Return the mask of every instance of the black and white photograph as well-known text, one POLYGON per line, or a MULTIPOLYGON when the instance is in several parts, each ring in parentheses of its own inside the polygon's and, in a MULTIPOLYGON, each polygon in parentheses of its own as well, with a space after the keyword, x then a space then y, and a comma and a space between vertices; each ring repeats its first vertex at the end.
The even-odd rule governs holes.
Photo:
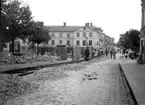
POLYGON ((145 0, 1 0, 0 31, 0 105, 145 105, 145 0))

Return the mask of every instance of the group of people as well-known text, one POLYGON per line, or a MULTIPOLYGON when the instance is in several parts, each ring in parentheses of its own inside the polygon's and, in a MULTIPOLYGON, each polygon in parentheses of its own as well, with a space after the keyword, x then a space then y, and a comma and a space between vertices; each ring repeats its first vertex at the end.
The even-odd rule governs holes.
MULTIPOLYGON (((88 46, 85 50, 84 54, 85 56, 85 61, 88 61, 90 56, 90 55, 94 56, 95 53, 94 49, 91 54, 89 48, 88 46)), ((110 53, 111 59, 116 59, 116 55, 117 51, 113 50, 114 49, 110 50, 110 52, 109 51, 108 49, 105 50, 105 54, 107 57, 109 53, 110 53)), ((98 52, 98 54, 99 54, 99 53, 98 52)))
POLYGON ((85 61, 89 61, 89 58, 94 56, 96 51, 96 49, 92 49, 90 52, 89 47, 87 47, 84 52, 85 60, 85 61))
MULTIPOLYGON (((105 50, 105 54, 107 57, 110 52, 110 58, 112 59, 116 59, 116 54, 117 52, 122 54, 122 57, 125 57, 126 61, 128 58, 135 59, 139 58, 138 57, 138 55, 136 51, 134 51, 134 52, 130 50, 122 49, 115 50, 115 48, 111 48, 113 49, 107 49, 105 50)), ((96 51, 97 50, 92 50, 91 53, 88 46, 85 50, 84 55, 85 53, 85 61, 88 61, 90 56, 94 56, 96 51)), ((98 54, 99 56, 99 51, 98 54)))
POLYGON ((116 53, 118 53, 114 50, 110 50, 110 53, 111 59, 116 59, 116 53))
POLYGON ((135 59, 138 57, 137 52, 135 51, 128 50, 122 49, 122 52, 119 53, 122 53, 122 58, 124 56, 126 59, 127 61, 128 58, 135 59))

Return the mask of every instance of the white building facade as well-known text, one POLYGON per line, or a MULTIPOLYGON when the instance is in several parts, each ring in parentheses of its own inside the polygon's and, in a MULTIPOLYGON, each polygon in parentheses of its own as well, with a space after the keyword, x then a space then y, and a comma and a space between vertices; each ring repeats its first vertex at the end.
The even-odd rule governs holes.
POLYGON ((101 30, 101 29, 91 26, 66 26, 66 24, 63 25, 65 26, 46 26, 48 27, 49 35, 51 36, 51 40, 49 41, 47 46, 51 46, 56 47, 58 45, 62 45, 71 46, 76 47, 74 46, 83 47, 87 47, 85 46, 89 47, 98 48, 103 47, 104 43, 104 37, 105 37, 101 30))

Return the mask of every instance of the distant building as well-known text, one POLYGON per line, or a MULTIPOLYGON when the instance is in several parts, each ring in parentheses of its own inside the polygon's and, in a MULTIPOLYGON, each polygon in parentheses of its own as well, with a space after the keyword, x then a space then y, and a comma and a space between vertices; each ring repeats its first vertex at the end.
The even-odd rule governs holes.
POLYGON ((60 26, 47 26, 49 33, 50 37, 51 35, 51 39, 48 43, 48 46, 51 46, 56 47, 58 45, 75 46, 84 47, 88 46, 89 47, 93 47, 98 48, 103 46, 104 40, 103 41, 104 36, 101 29, 93 26, 92 23, 86 23, 85 26, 67 26, 65 22, 64 25, 60 26))
POLYGON ((145 61, 145 0, 142 0, 142 5, 141 3, 142 9, 142 17, 141 26, 142 24, 141 29, 141 33, 139 37, 140 37, 140 54, 144 55, 143 56, 143 60, 145 61))

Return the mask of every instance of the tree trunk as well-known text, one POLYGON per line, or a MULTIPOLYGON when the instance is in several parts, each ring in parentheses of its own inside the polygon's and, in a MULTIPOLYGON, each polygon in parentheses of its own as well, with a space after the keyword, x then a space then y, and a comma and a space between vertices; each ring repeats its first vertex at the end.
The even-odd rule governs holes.
POLYGON ((39 44, 37 44, 37 57, 39 53, 39 44))
MULTIPOLYGON (((2 44, 2 35, 0 35, 0 53, 3 49, 2 44)), ((1 32, 0 34, 2 34, 1 32)))
POLYGON ((11 47, 12 51, 12 56, 14 53, 14 40, 16 39, 12 39, 12 49, 11 47))

